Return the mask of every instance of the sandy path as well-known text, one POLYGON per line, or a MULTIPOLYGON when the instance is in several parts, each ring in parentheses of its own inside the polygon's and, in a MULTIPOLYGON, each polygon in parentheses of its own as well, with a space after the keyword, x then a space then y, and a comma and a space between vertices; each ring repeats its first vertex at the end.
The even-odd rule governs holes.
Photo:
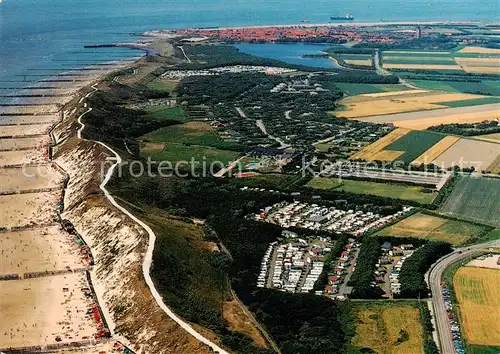
POLYGON ((15 232, 0 233, 0 274, 23 274, 29 272, 46 271, 50 271, 81 268, 85 266, 83 256, 80 252, 78 246, 71 235, 58 226, 51 226, 15 232))

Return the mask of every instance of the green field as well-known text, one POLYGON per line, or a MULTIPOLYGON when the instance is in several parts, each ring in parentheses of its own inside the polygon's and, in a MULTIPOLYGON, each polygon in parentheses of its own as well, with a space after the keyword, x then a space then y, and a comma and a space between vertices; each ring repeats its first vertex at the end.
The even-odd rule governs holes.
POLYGON ((224 150, 235 148, 234 144, 226 143, 220 139, 211 126, 205 123, 190 122, 188 123, 165 127, 145 135, 140 138, 142 142, 141 147, 141 154, 146 157, 150 156, 153 160, 174 162, 183 161, 189 161, 193 158, 200 163, 205 160, 209 163, 216 161, 220 161, 226 163, 234 160, 240 154, 235 151, 224 150))
POLYGON ((400 91, 409 90, 407 86, 396 84, 389 84, 385 85, 381 84, 367 84, 345 83, 335 83, 341 90, 347 94, 352 96, 361 94, 376 93, 386 92, 393 91, 400 91))
POLYGON ((476 93, 480 93, 484 94, 500 96, 500 81, 485 80, 478 82, 452 81, 424 80, 411 80, 411 83, 420 88, 430 90, 435 90, 453 92, 476 93))
POLYGON ((429 51, 425 51, 419 50, 421 51, 415 51, 411 49, 406 49, 408 50, 400 49, 402 50, 388 51, 383 51, 383 55, 386 56, 394 56, 415 57, 425 57, 429 56, 444 57, 451 56, 451 53, 444 54, 445 51, 435 51, 437 52, 429 51))
POLYGON ((170 120, 177 121, 183 123, 189 121, 190 119, 185 113, 183 109, 179 107, 173 107, 161 105, 159 106, 154 106, 148 109, 148 113, 147 117, 152 119, 163 120, 170 120))
POLYGON ((494 346, 484 346, 470 345, 466 347, 469 350, 470 354, 499 354, 500 352, 500 346, 492 347, 494 346))
POLYGON ((426 131, 412 131, 395 141, 384 149, 385 150, 402 151, 406 152, 396 160, 403 161, 409 164, 426 151, 445 137, 442 135, 426 131))
POLYGON ((232 179, 232 184, 239 186, 246 186, 252 188, 264 188, 270 190, 286 190, 292 186, 301 184, 303 179, 301 175, 290 175, 282 174, 270 173, 268 174, 260 174, 255 176, 243 178, 238 178, 232 179))
POLYGON ((318 152, 324 152, 331 148, 334 145, 331 143, 318 143, 320 144, 315 144, 314 146, 318 152))
POLYGON ((449 215, 460 218, 498 227, 500 227, 500 179, 492 178, 462 176, 445 202, 440 211, 445 215, 449 215))
POLYGON ((439 102, 435 104, 437 104, 446 106, 452 108, 459 107, 463 107, 479 105, 490 104, 499 103, 500 101, 500 97, 487 97, 483 98, 473 99, 459 101, 447 102, 439 102))
POLYGON ((172 92, 177 86, 177 82, 158 79, 156 79, 147 84, 147 87, 151 89, 156 91, 167 92, 172 92))
POLYGON ((418 213, 402 220, 395 224, 383 229, 375 235, 379 236, 404 237, 413 237, 428 240, 449 242, 454 245, 460 245, 472 240, 480 238, 492 228, 473 224, 463 221, 454 220, 441 217, 434 215, 429 215, 422 213, 418 213))
POLYGON ((314 178, 306 184, 306 187, 321 189, 333 189, 346 192, 360 194, 368 194, 398 199, 414 201, 424 204, 431 204, 435 197, 435 193, 424 193, 424 188, 416 186, 410 186, 395 184, 374 182, 342 179, 341 181, 338 179, 322 178, 314 178))
POLYGON ((411 64, 434 65, 457 65, 453 58, 449 57, 441 57, 437 56, 433 57, 418 57, 410 56, 406 57, 400 56, 392 56, 388 57, 383 57, 383 64, 411 64))

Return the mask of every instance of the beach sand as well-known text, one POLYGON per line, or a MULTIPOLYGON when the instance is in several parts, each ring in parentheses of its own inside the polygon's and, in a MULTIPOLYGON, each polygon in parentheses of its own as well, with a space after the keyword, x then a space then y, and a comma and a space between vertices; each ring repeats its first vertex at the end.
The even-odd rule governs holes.
POLYGON ((93 302, 85 294, 83 290, 89 286, 86 280, 85 273, 74 273, 70 274, 30 279, 6 281, 0 282, 0 291, 2 298, 0 305, 0 312, 2 316, 0 323, 0 342, 2 347, 15 347, 69 342, 90 339, 97 330, 94 319, 86 313, 93 302))
POLYGON ((0 233, 0 273, 4 275, 9 274, 23 274, 28 272, 51 271, 80 268, 85 267, 83 255, 80 253, 79 248, 72 236, 59 226, 50 226, 21 231, 0 233))
POLYGON ((16 226, 37 225, 47 225, 53 223, 57 208, 57 204, 60 199, 60 192, 45 192, 41 193, 36 193, 9 195, 0 195, 0 210, 2 211, 0 215, 0 227, 4 227, 11 228, 16 226))
MULTIPOLYGON (((37 164, 41 164, 46 163, 46 158, 47 150, 43 148, 38 149, 7 151, 0 151, 0 167, 12 165, 20 166, 24 165, 37 164)), ((9 140, 15 140, 14 138, 9 140)))
POLYGON ((48 163, 43 165, 31 167, 17 168, 0 169, 0 192, 11 191, 19 192, 20 191, 25 191, 35 189, 39 189, 60 187, 62 189, 62 184, 64 181, 64 175, 48 163))
MULTIPOLYGON (((40 147, 44 146, 48 146, 50 139, 48 136, 41 136, 39 137, 24 138, 8 139, 0 139, 0 151, 15 150, 40 147)), ((0 159, 1 161, 1 156, 0 159)))
POLYGON ((14 125, 23 124, 21 125, 33 124, 54 123, 59 120, 59 114, 54 114, 50 115, 23 115, 15 116, 17 115, 11 116, 0 116, 0 125, 14 125))
POLYGON ((29 125, 4 125, 0 126, 0 137, 18 137, 38 135, 47 134, 53 124, 33 124, 29 125))

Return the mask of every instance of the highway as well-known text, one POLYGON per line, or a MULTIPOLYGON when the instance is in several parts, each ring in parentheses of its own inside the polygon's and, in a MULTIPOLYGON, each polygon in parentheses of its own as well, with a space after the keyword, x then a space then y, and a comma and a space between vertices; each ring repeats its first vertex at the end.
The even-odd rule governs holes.
POLYGON ((430 271, 427 275, 427 281, 432 294, 432 298, 435 316, 436 328, 439 334, 439 346, 442 354, 450 354, 455 353, 454 344, 452 338, 451 329, 448 318, 444 300, 441 289, 441 282, 443 274, 448 267, 457 262, 472 256, 478 250, 490 247, 500 247, 500 240, 485 243, 457 249, 450 254, 442 258, 436 263, 432 267, 430 271))

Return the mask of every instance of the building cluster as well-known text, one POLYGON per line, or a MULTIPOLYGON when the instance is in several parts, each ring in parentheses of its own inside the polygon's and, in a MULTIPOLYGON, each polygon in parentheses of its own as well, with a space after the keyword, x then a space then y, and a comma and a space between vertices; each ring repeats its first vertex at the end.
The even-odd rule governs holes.
POLYGON ((356 236, 359 236, 374 228, 378 228, 399 218, 413 209, 412 207, 406 207, 401 211, 389 216, 384 216, 371 212, 338 209, 334 207, 328 207, 315 204, 309 204, 298 201, 277 203, 264 209, 259 213, 255 215, 255 219, 259 221, 264 221, 277 224, 284 228, 297 227, 318 231, 326 231, 339 233, 350 233, 356 236))
POLYGON ((284 243, 271 243, 265 254, 261 263, 261 269, 257 281, 257 287, 264 288, 264 287, 273 288, 286 292, 295 293, 299 292, 306 293, 312 291, 316 282, 323 271, 325 258, 331 250, 330 245, 325 238, 314 239, 319 242, 310 243, 308 240, 299 238, 298 234, 288 231, 284 231, 282 235, 286 238, 284 243))
POLYGON ((226 74, 233 73, 256 72, 260 72, 265 73, 268 75, 280 75, 293 72, 297 70, 278 67, 262 66, 240 65, 233 66, 221 67, 207 69, 195 70, 169 70, 164 73, 161 77, 165 79, 174 80, 181 80, 187 77, 196 76, 213 76, 226 74))
POLYGON ((266 283, 266 280, 268 276, 270 263, 270 258, 275 247, 277 243, 278 242, 274 242, 269 245, 269 246, 265 253, 261 263, 260 272, 257 282, 257 287, 261 288, 265 287, 266 283))
POLYGON ((323 92, 329 92, 329 90, 323 88, 321 84, 317 83, 312 84, 307 78, 302 80, 293 80, 289 82, 284 82, 280 83, 269 91, 272 93, 291 94, 299 94, 308 93, 311 95, 316 95, 323 92))
MULTIPOLYGON (((345 281, 348 273, 354 271, 354 255, 359 245, 355 243, 355 239, 349 239, 342 252, 339 258, 332 264, 332 268, 328 275, 328 283, 325 289, 324 294, 327 296, 335 296, 340 293, 340 288, 345 281)), ((348 295, 347 293, 344 295, 348 295)))
POLYGON ((448 284, 443 283, 441 289, 444 300, 453 340, 455 350, 457 354, 465 354, 466 352, 465 347, 462 341, 461 334, 460 326, 458 317, 454 314, 450 290, 448 284))
MULTIPOLYGON (((414 246, 411 244, 403 244, 399 246, 392 246, 390 242, 386 242, 381 246, 382 254, 377 265, 380 269, 381 265, 391 264, 390 274, 389 278, 392 295, 399 295, 401 290, 401 284, 399 281, 399 275, 404 263, 414 252, 414 246)), ((385 267, 383 270, 379 269, 376 272, 376 280, 378 283, 383 281, 382 277, 384 276, 385 267)))
POLYGON ((184 29, 172 31, 173 34, 180 36, 193 36, 196 38, 215 38, 221 40, 236 42, 293 42, 312 41, 319 40, 324 42, 343 43, 354 41, 364 41, 383 43, 392 43, 399 39, 409 39, 415 36, 413 31, 405 32, 367 31, 361 27, 336 25, 332 26, 294 25, 296 26, 279 26, 236 28, 214 28, 192 29, 184 29))

